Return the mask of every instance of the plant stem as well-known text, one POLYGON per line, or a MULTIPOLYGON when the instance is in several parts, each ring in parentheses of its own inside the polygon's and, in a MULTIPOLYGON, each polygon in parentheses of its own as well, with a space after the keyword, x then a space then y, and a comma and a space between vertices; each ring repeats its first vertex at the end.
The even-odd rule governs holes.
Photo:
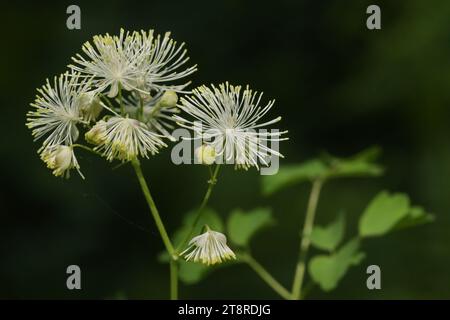
POLYGON ((147 202, 152 215, 154 220, 162 239, 166 249, 170 257, 170 272, 171 280, 170 278, 171 298, 175 300, 178 295, 177 272, 176 259, 178 258, 162 221, 145 179, 141 168, 139 160, 137 158, 131 161, 145 198, 147 202))
POLYGON ((220 169, 220 164, 216 164, 216 166, 211 178, 208 182, 209 185, 199 208, 194 219, 189 232, 188 232, 183 240, 177 248, 176 251, 177 252, 184 247, 187 243, 192 237, 194 233, 196 227, 206 206, 208 202, 213 189, 217 181, 217 177, 220 169))
POLYGON ((301 290, 305 273, 307 255, 311 240, 311 233, 313 228, 316 210, 321 188, 323 184, 323 180, 319 179, 313 182, 308 202, 304 225, 300 243, 299 256, 292 287, 292 295, 293 299, 301 299, 301 290))
POLYGON ((156 225, 163 241, 167 251, 172 257, 175 251, 173 246, 167 233, 158 211, 147 184, 145 179, 143 175, 139 160, 135 159, 131 161, 140 184, 141 188, 149 207, 153 217, 156 225))
POLYGON ((143 107, 143 99, 139 92, 138 91, 139 99, 139 103, 138 118, 141 122, 143 119, 144 112, 143 107))
POLYGON ((72 147, 77 147, 88 151, 100 156, 102 156, 102 153, 99 152, 87 146, 79 144, 73 144, 72 147))
POLYGON ((268 271, 249 254, 241 254, 240 256, 242 260, 248 264, 262 279, 268 285, 283 298, 287 300, 291 300, 292 296, 290 292, 273 277, 268 271))
POLYGON ((118 88, 118 95, 120 107, 120 111, 122 116, 124 116, 125 115, 124 108, 122 93, 122 86, 120 82, 119 81, 118 88))
POLYGON ((178 300, 178 262, 171 258, 170 263, 170 296, 171 300, 178 300))
POLYGON ((114 107, 111 102, 105 95, 100 93, 99 95, 101 99, 103 98, 102 102, 105 101, 103 102, 107 102, 106 103, 111 110, 114 110, 114 107))

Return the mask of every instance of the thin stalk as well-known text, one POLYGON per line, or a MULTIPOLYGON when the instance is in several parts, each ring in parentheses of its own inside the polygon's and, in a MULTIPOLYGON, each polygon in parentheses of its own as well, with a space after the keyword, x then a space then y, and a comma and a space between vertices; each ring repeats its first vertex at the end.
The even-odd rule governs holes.
POLYGON ((139 97, 139 107, 138 114, 138 118, 141 122, 143 119, 144 111, 143 107, 144 109, 144 104, 143 99, 140 93, 138 93, 139 97))
POLYGON ((240 255, 241 259, 249 265, 261 278, 264 282, 283 298, 287 300, 291 300, 292 296, 290 292, 273 277, 266 269, 249 254, 240 255))
POLYGON ((126 115, 125 114, 123 101, 122 92, 122 86, 120 82, 119 81, 118 88, 118 95, 120 107, 120 111, 122 116, 126 115))
POLYGON ((178 287, 177 268, 176 261, 178 257, 175 253, 175 251, 167 232, 165 228, 147 184, 145 179, 138 158, 131 161, 137 177, 140 184, 141 189, 148 204, 149 208, 162 239, 166 249, 170 257, 170 277, 171 299, 176 299, 178 295, 178 287))
POLYGON ((162 239, 166 249, 170 256, 173 257, 175 251, 160 216, 145 179, 138 158, 131 161, 137 177, 141 187, 141 189, 147 202, 152 215, 154 220, 162 239))
POLYGON ((185 246, 192 237, 194 233, 196 227, 207 204, 211 195, 213 189, 217 181, 217 177, 220 169, 220 164, 217 164, 213 173, 210 180, 208 182, 208 188, 206 192, 199 208, 194 219, 189 232, 188 232, 183 240, 177 248, 176 251, 177 252, 185 246))
POLYGON ((105 101, 103 102, 107 102, 106 103, 111 110, 114 110, 115 109, 113 105, 109 99, 103 94, 98 95, 100 96, 101 99, 102 97, 102 102, 105 101))
POLYGON ((102 153, 99 152, 87 146, 79 144, 73 144, 72 147, 77 147, 88 151, 97 155, 102 156, 102 153))
POLYGON ((178 262, 171 258, 170 263, 170 296, 171 300, 178 300, 178 262))
POLYGON ((311 234, 314 224, 315 215, 316 211, 321 188, 323 184, 323 180, 319 179, 313 182, 312 187, 309 198, 307 208, 303 230, 300 242, 299 255, 292 287, 292 295, 293 299, 301 299, 301 291, 305 273, 307 255, 309 248, 311 240, 311 234))
POLYGON ((162 107, 162 106, 159 100, 153 107, 151 111, 151 116, 156 116, 162 107))

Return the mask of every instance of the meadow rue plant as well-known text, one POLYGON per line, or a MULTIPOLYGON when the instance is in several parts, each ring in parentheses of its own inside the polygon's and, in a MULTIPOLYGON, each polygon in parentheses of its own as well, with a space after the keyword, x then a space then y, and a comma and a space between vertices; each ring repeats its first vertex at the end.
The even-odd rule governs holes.
POLYGON ((333 289, 349 268, 362 260, 361 242, 364 238, 383 235, 392 230, 428 222, 433 217, 420 207, 410 206, 406 195, 382 193, 373 200, 361 217, 357 236, 342 246, 344 219, 340 218, 327 227, 314 226, 314 221, 320 192, 324 183, 333 178, 351 176, 379 176, 383 170, 373 162, 375 157, 372 150, 347 159, 331 157, 283 167, 277 175, 263 177, 264 194, 270 194, 284 187, 307 180, 313 184, 299 245, 298 260, 291 291, 287 289, 270 274, 249 252, 250 241, 256 232, 274 221, 270 208, 257 208, 247 212, 237 209, 230 214, 225 224, 217 213, 207 206, 223 164, 234 164, 236 169, 255 169, 261 171, 283 155, 278 148, 280 141, 288 140, 287 132, 269 128, 280 121, 281 117, 265 119, 274 105, 274 99, 264 104, 261 93, 226 82, 218 85, 200 86, 191 92, 186 89, 190 81, 183 80, 197 70, 197 66, 183 67, 189 59, 184 44, 178 45, 167 31, 163 36, 155 35, 154 31, 127 32, 122 29, 118 35, 96 35, 82 46, 83 53, 75 56, 69 70, 39 89, 26 123, 36 140, 43 140, 38 152, 40 157, 55 176, 69 178, 71 170, 75 169, 84 179, 74 151, 81 149, 104 158, 109 162, 118 161, 132 166, 165 248, 160 260, 170 264, 170 290, 172 299, 178 299, 178 279, 188 283, 199 281, 211 266, 231 260, 249 265, 262 279, 282 297, 288 299, 303 299, 307 292, 302 288, 308 264, 311 279, 325 290, 333 289), (198 208, 189 212, 185 217, 181 227, 170 238, 142 170, 141 161, 156 155, 180 137, 196 143, 191 153, 196 163, 207 167, 209 174, 206 191, 198 208), (310 245, 327 252, 307 261, 310 245), (180 135, 177 130, 193 133, 193 137, 180 135))

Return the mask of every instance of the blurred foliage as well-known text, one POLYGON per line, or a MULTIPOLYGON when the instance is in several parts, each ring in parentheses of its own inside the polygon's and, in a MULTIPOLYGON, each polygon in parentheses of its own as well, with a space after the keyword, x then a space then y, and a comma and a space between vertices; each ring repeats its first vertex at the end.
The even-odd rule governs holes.
MULTIPOLYGON (((385 191, 380 191, 370 202, 359 218, 358 234, 339 248, 341 243, 345 236, 346 220, 343 213, 337 214, 333 222, 325 226, 313 225, 310 237, 311 245, 320 250, 327 251, 327 254, 318 254, 310 258, 307 263, 310 277, 323 291, 330 291, 336 289, 340 281, 346 274, 350 267, 359 265, 367 255, 361 248, 361 243, 364 238, 383 236, 392 231, 402 228, 414 227, 434 220, 434 216, 426 212, 420 207, 411 206, 409 198, 406 194, 401 193, 391 194, 385 191)), ((327 155, 328 163, 321 159, 314 159, 280 169, 281 177, 275 175, 262 177, 263 192, 269 190, 276 191, 287 185, 308 181, 314 184, 318 181, 324 182, 333 178, 354 177, 370 177, 379 176, 382 172, 381 166, 374 162, 380 154, 380 148, 369 148, 349 158, 343 158, 327 155)), ((257 208, 246 212, 236 208, 228 217, 226 233, 234 246, 238 248, 239 256, 246 257, 251 256, 249 244, 252 237, 263 227, 274 223, 270 208, 257 208)), ((200 272, 195 273, 202 267, 192 267, 196 276, 188 279, 187 283, 194 283, 202 279, 200 272)), ((295 261, 298 251, 288 252, 284 250, 279 253, 288 256, 295 261)), ((306 235, 299 234, 299 240, 306 235)), ((319 199, 319 204, 325 200, 319 199)), ((302 291, 302 297, 307 296, 302 291)), ((243 259, 243 263, 249 260, 243 259)))
POLYGON ((350 177, 378 176, 383 173, 383 168, 372 162, 377 159, 380 153, 380 148, 374 147, 348 158, 340 158, 326 154, 322 159, 315 159, 296 165, 283 166, 276 175, 264 176, 262 185, 263 191, 267 196, 273 193, 284 187, 297 183, 319 179, 324 180, 333 178, 350 177))
POLYGON ((343 214, 339 214, 334 221, 325 227, 318 226, 314 226, 311 236, 311 241, 312 245, 319 249, 325 250, 333 252, 343 239, 345 230, 345 218, 343 214))
POLYGON ((309 264, 309 272, 313 280, 320 285, 321 288, 325 291, 329 291, 335 289, 338 283, 352 265, 358 265, 366 255, 358 249, 360 245, 359 240, 355 238, 351 240, 343 246, 336 252, 329 255, 317 255, 312 258, 309 264))
POLYGON ((248 246, 251 238, 258 231, 263 227, 272 225, 274 222, 272 215, 271 210, 267 208, 257 208, 248 212, 244 212, 239 209, 232 211, 228 219, 227 226, 227 235, 232 243, 238 246, 244 247, 248 246))
POLYGON ((362 237, 381 236, 394 229, 398 226, 403 227, 410 227, 433 221, 435 216, 425 212, 422 208, 410 206, 410 202, 408 196, 404 194, 395 194, 391 195, 386 192, 380 192, 369 204, 363 213, 359 221, 359 235, 362 237))

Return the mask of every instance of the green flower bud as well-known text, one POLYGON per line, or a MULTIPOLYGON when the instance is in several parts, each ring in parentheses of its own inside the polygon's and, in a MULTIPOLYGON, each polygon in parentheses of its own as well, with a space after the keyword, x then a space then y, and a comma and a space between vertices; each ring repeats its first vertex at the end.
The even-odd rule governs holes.
POLYGON ((208 145, 202 145, 195 150, 195 155, 198 162, 198 163, 202 164, 209 165, 213 164, 215 161, 216 153, 214 148, 208 145))
POLYGON ((161 106, 162 107, 175 107, 178 101, 178 97, 176 92, 171 90, 166 90, 168 91, 165 91, 160 100, 159 103, 161 106))
POLYGON ((85 137, 86 141, 90 143, 95 145, 99 145, 104 143, 106 139, 106 132, 107 124, 104 120, 100 120, 87 132, 85 133, 85 137))
POLYGON ((85 120, 89 122, 94 121, 95 121, 101 112, 103 108, 102 104, 100 103, 100 99, 92 92, 88 92, 86 93, 82 93, 78 99, 79 107, 82 115, 85 120))
POLYGON ((70 146, 61 145, 52 148, 44 150, 41 155, 41 159, 46 163, 48 168, 53 170, 53 174, 56 176, 64 176, 69 177, 69 173, 70 169, 79 167, 73 152, 73 148, 70 146))

